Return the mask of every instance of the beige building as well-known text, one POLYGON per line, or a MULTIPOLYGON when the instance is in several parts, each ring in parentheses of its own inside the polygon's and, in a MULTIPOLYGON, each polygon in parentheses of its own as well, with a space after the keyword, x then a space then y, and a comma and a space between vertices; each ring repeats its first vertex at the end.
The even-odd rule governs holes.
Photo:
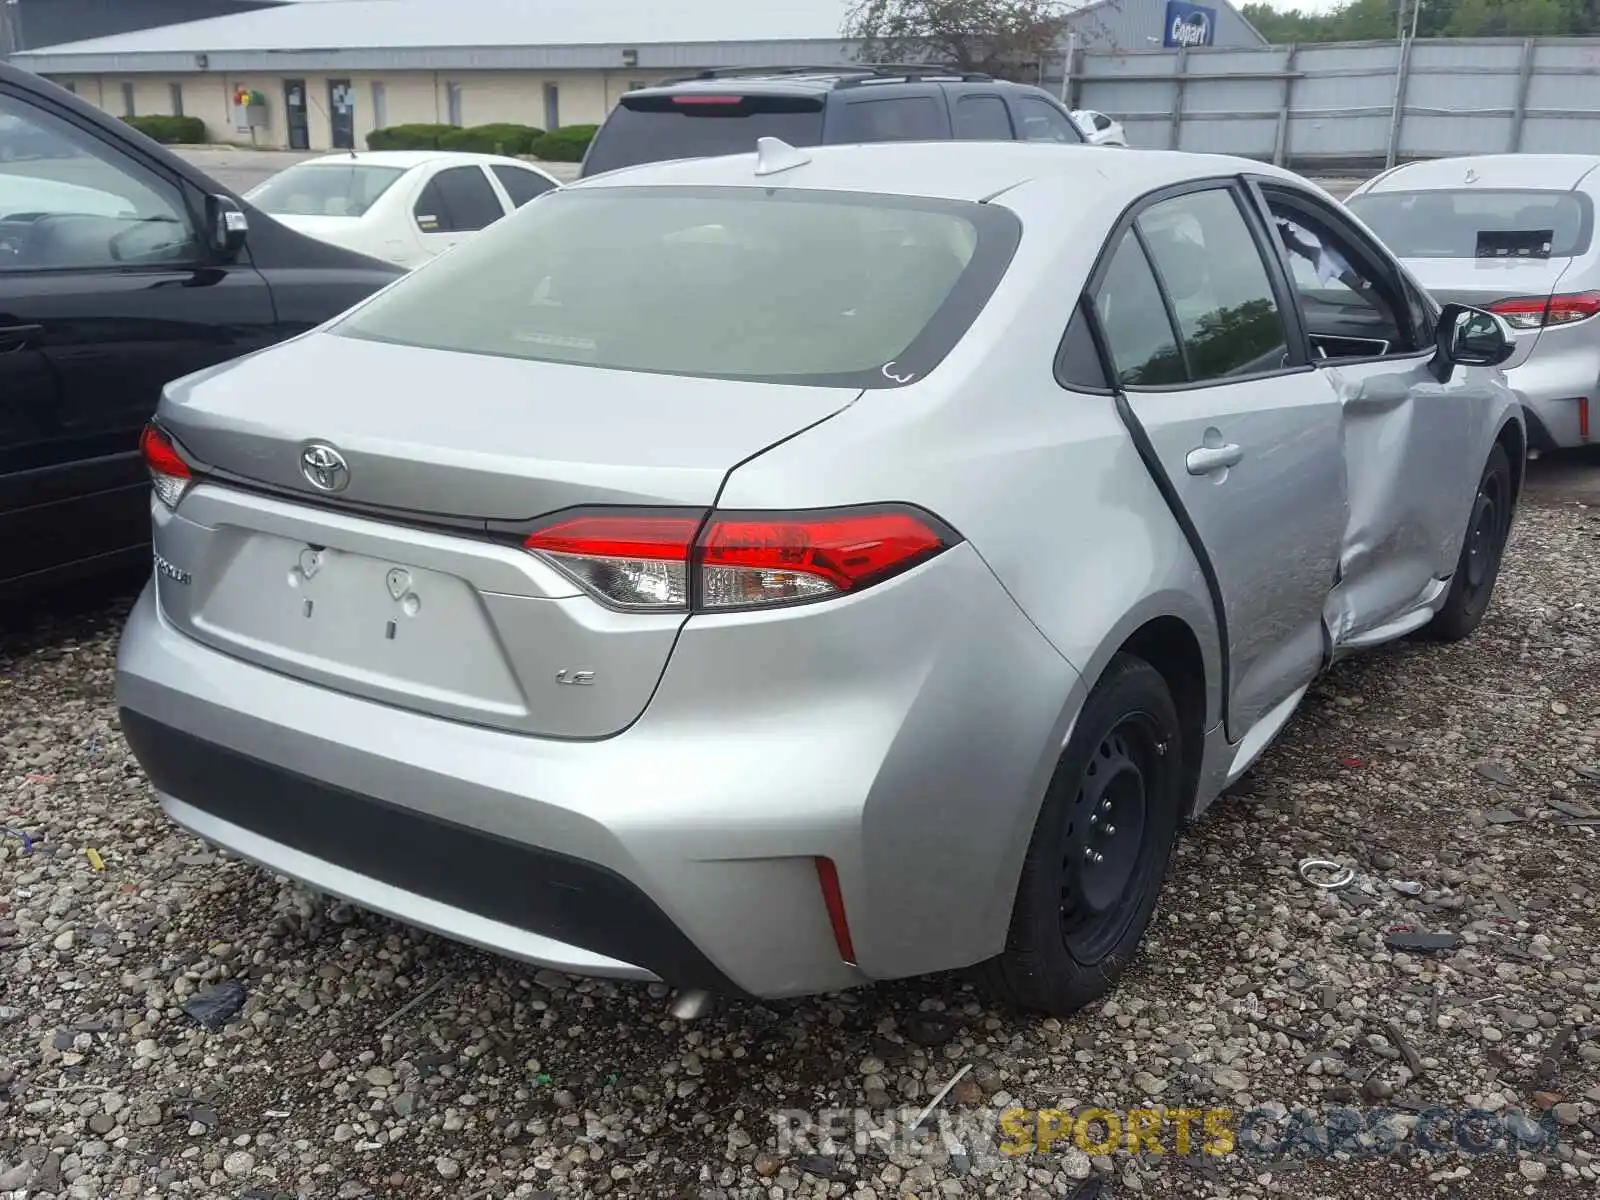
POLYGON ((49 77, 114 116, 172 114, 197 117, 205 123, 209 142, 287 149, 291 144, 290 117, 303 105, 305 142, 295 148, 335 149, 334 114, 341 98, 349 109, 353 144, 361 149, 370 130, 393 124, 418 123, 473 125, 507 121, 548 129, 564 124, 600 123, 622 93, 659 77, 609 71, 396 71, 380 73, 326 72, 285 73, 81 74, 49 73, 49 77), (240 88, 260 92, 267 100, 264 124, 251 128, 248 114, 234 106, 233 97, 240 88))
POLYGON ((62 84, 113 115, 181 114, 201 119, 212 142, 314 150, 362 147, 374 127, 416 122, 470 125, 506 121, 542 127, 600 122, 625 90, 708 67, 775 66, 841 63, 852 49, 839 35, 845 0, 683 0, 653 9, 639 0, 303 0, 292 5, 43 48, 13 55, 13 62, 62 84), (252 109, 235 104, 241 88, 264 101, 252 109))

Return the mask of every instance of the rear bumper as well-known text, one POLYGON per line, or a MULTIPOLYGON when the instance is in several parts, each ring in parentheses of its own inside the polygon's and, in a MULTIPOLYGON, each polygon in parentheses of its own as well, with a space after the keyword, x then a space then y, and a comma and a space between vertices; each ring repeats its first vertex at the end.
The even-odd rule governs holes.
POLYGON ((821 610, 691 619, 645 715, 618 736, 586 742, 538 738, 432 717, 291 678, 202 645, 169 625, 149 588, 131 615, 118 655, 117 696, 131 745, 171 816, 204 838, 313 887, 462 941, 574 974, 649 979, 778 998, 970 965, 1003 947, 1020 866, 1045 785, 1082 692, 1077 675, 1013 604, 971 547, 959 546, 901 578, 821 610), (817 857, 835 862, 857 961, 842 961, 818 880, 817 857))
POLYGON ((405 921, 519 957, 593 975, 678 981, 681 985, 726 991, 733 987, 639 888, 605 868, 523 843, 518 843, 321 782, 216 745, 125 707, 120 714, 124 736, 174 820, 204 838, 232 847, 245 857, 286 871, 321 889, 405 921))
POLYGON ((1545 331, 1529 360, 1507 371, 1507 383, 1521 395, 1527 416, 1531 448, 1542 450, 1573 448, 1591 444, 1583 435, 1579 401, 1587 399, 1590 423, 1600 417, 1600 339, 1577 343, 1568 335, 1557 341, 1551 333, 1568 331, 1545 331))

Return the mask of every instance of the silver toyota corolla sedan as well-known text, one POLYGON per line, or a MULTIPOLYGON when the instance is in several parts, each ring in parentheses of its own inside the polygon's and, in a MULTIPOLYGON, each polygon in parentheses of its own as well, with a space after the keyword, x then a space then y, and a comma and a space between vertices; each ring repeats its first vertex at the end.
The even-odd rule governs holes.
POLYGON ((1525 428, 1499 370, 1512 336, 1495 316, 1432 303, 1367 230, 1319 190, 1275 168, 1219 157, 997 142, 796 149, 765 140, 757 153, 620 170, 549 194, 315 332, 170 385, 143 446, 154 480, 155 571, 121 642, 117 684, 124 731, 170 817, 201 836, 324 892, 523 960, 577 973, 670 982, 696 1001, 708 990, 781 998, 983 963, 1003 998, 1034 1009, 1069 1012, 1110 988, 1150 921, 1177 829, 1248 767, 1289 720, 1314 678, 1338 657, 1424 628, 1451 640, 1471 633, 1488 605, 1521 481, 1525 428))
POLYGON ((1525 399, 1532 449, 1570 448, 1593 444, 1592 419, 1600 418, 1600 288, 1600 246, 1594 235, 1596 201, 1600 198, 1600 155, 1496 154, 1403 165, 1368 182, 1349 196, 1348 204, 1438 299, 1483 307, 1501 315, 1516 333, 1516 352, 1506 365, 1508 381, 1525 399))

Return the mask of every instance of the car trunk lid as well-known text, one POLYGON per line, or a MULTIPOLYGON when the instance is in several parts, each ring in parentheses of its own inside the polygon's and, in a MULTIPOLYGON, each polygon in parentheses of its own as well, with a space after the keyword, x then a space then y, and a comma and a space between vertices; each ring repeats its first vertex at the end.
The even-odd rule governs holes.
POLYGON ((156 520, 157 583, 166 617, 197 640, 279 672, 399 707, 529 734, 576 738, 607 737, 636 720, 660 678, 684 614, 618 613, 602 606, 553 566, 522 550, 510 528, 563 509, 595 505, 711 507, 732 467, 850 404, 856 390, 673 377, 436 351, 313 332, 300 340, 171 385, 160 409, 160 424, 204 471, 177 511, 156 520), (337 450, 345 465, 343 491, 324 495, 302 471, 302 455, 311 443, 337 450))

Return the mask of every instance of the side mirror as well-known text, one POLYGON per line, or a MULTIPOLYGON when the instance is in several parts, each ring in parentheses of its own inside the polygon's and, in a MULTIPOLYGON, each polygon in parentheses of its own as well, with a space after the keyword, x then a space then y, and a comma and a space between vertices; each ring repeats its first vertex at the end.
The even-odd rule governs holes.
POLYGON ((206 207, 207 239, 212 250, 222 259, 232 259, 244 248, 248 229, 247 216, 233 199, 224 195, 216 194, 207 196, 206 207))
POLYGON ((1515 334, 1497 314, 1459 304, 1447 304, 1441 311, 1436 330, 1436 352, 1429 365, 1435 377, 1441 383, 1448 382, 1455 366, 1499 366, 1511 358, 1516 348, 1515 334))

